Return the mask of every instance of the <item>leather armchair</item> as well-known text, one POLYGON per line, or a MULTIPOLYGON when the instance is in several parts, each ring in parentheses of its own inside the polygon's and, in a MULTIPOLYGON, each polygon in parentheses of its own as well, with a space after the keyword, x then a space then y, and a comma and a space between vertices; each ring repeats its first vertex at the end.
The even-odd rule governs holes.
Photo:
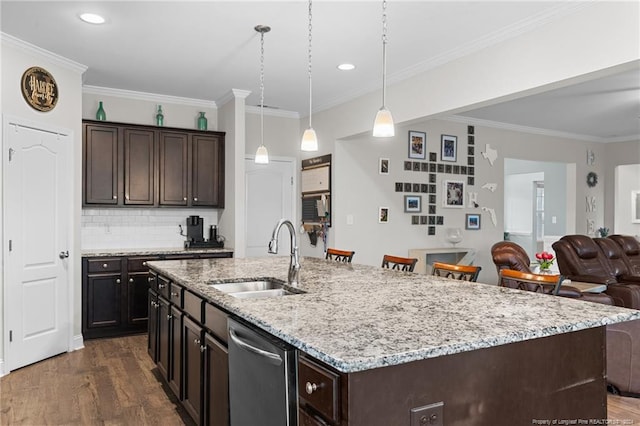
POLYGON ((608 325, 606 333, 607 357, 606 363, 607 367, 607 381, 609 385, 613 387, 614 392, 624 395, 637 396, 640 394, 640 320, 633 321, 616 324, 608 325))
MULTIPOLYGON (((493 261, 496 266, 499 277, 501 269, 508 269, 528 273, 532 273, 530 266, 530 260, 525 250, 517 244, 507 241, 501 241, 493 245, 491 250, 493 261)), ((614 304, 613 299, 605 294, 599 294, 583 293, 572 287, 566 285, 562 285, 557 294, 559 296, 573 298, 598 303, 612 305, 614 304)), ((512 288, 521 288, 523 284, 506 279, 502 281, 504 286, 512 288)), ((537 286, 526 284, 529 288, 529 291, 536 291, 537 286)))
POLYGON ((632 275, 640 275, 640 243, 635 237, 631 236, 615 234, 608 237, 610 239, 616 242, 621 248, 625 255, 629 265, 630 270, 632 275))
POLYGON ((607 285, 606 294, 612 297, 615 304, 619 306, 636 309, 640 308, 640 283, 619 281, 623 275, 617 276, 608 258, 598 245, 595 240, 590 237, 582 235, 567 235, 552 244, 561 274, 571 280, 603 284, 607 285))

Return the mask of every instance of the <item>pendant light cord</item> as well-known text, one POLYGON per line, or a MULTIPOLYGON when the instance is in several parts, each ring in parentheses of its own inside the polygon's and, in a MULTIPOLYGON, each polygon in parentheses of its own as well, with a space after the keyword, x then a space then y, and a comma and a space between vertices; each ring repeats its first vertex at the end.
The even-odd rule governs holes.
POLYGON ((260 103, 261 123, 261 145, 264 145, 264 117, 263 113, 264 105, 264 30, 261 34, 260 66, 260 81, 261 99, 260 103))
POLYGON ((382 75, 383 84, 382 91, 382 107, 386 109, 386 56, 387 34, 387 15, 386 11, 387 7, 387 1, 383 0, 382 26, 383 27, 382 36, 382 54, 383 58, 382 75))
POLYGON ((309 0, 308 7, 308 67, 309 89, 309 128, 312 128, 312 0, 309 0))

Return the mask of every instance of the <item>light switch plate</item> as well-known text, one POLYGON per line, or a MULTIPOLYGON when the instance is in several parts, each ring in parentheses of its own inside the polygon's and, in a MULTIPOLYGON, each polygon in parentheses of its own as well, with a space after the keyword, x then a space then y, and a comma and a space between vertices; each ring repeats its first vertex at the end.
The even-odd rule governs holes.
POLYGON ((444 421, 443 417, 444 409, 444 401, 435 403, 411 409, 410 426, 444 426, 444 421))
POLYGON ((349 225, 353 225, 354 223, 354 216, 352 214, 348 214, 346 217, 346 224, 349 225))

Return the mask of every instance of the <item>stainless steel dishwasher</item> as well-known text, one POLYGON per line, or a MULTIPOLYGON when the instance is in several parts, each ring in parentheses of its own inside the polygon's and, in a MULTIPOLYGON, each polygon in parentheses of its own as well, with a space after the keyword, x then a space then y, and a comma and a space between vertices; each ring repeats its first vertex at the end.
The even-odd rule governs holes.
POLYGON ((240 322, 230 319, 228 323, 230 339, 228 343, 229 359, 229 382, 230 422, 231 426, 293 426, 297 425, 296 364, 296 352, 294 348, 278 339, 263 332, 248 327, 240 322))

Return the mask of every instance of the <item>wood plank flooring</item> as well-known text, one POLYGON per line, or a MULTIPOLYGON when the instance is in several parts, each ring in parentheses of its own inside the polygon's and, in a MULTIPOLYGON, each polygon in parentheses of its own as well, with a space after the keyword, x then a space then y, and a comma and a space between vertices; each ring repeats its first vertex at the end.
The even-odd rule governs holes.
MULTIPOLYGON (((15 371, 0 379, 0 425, 194 425, 191 420, 171 393, 157 378, 157 370, 146 351, 146 334, 119 338, 90 340, 85 342, 85 349, 57 356, 15 371)), ((624 397, 608 394, 608 424, 629 425, 640 425, 640 398, 624 397)))

